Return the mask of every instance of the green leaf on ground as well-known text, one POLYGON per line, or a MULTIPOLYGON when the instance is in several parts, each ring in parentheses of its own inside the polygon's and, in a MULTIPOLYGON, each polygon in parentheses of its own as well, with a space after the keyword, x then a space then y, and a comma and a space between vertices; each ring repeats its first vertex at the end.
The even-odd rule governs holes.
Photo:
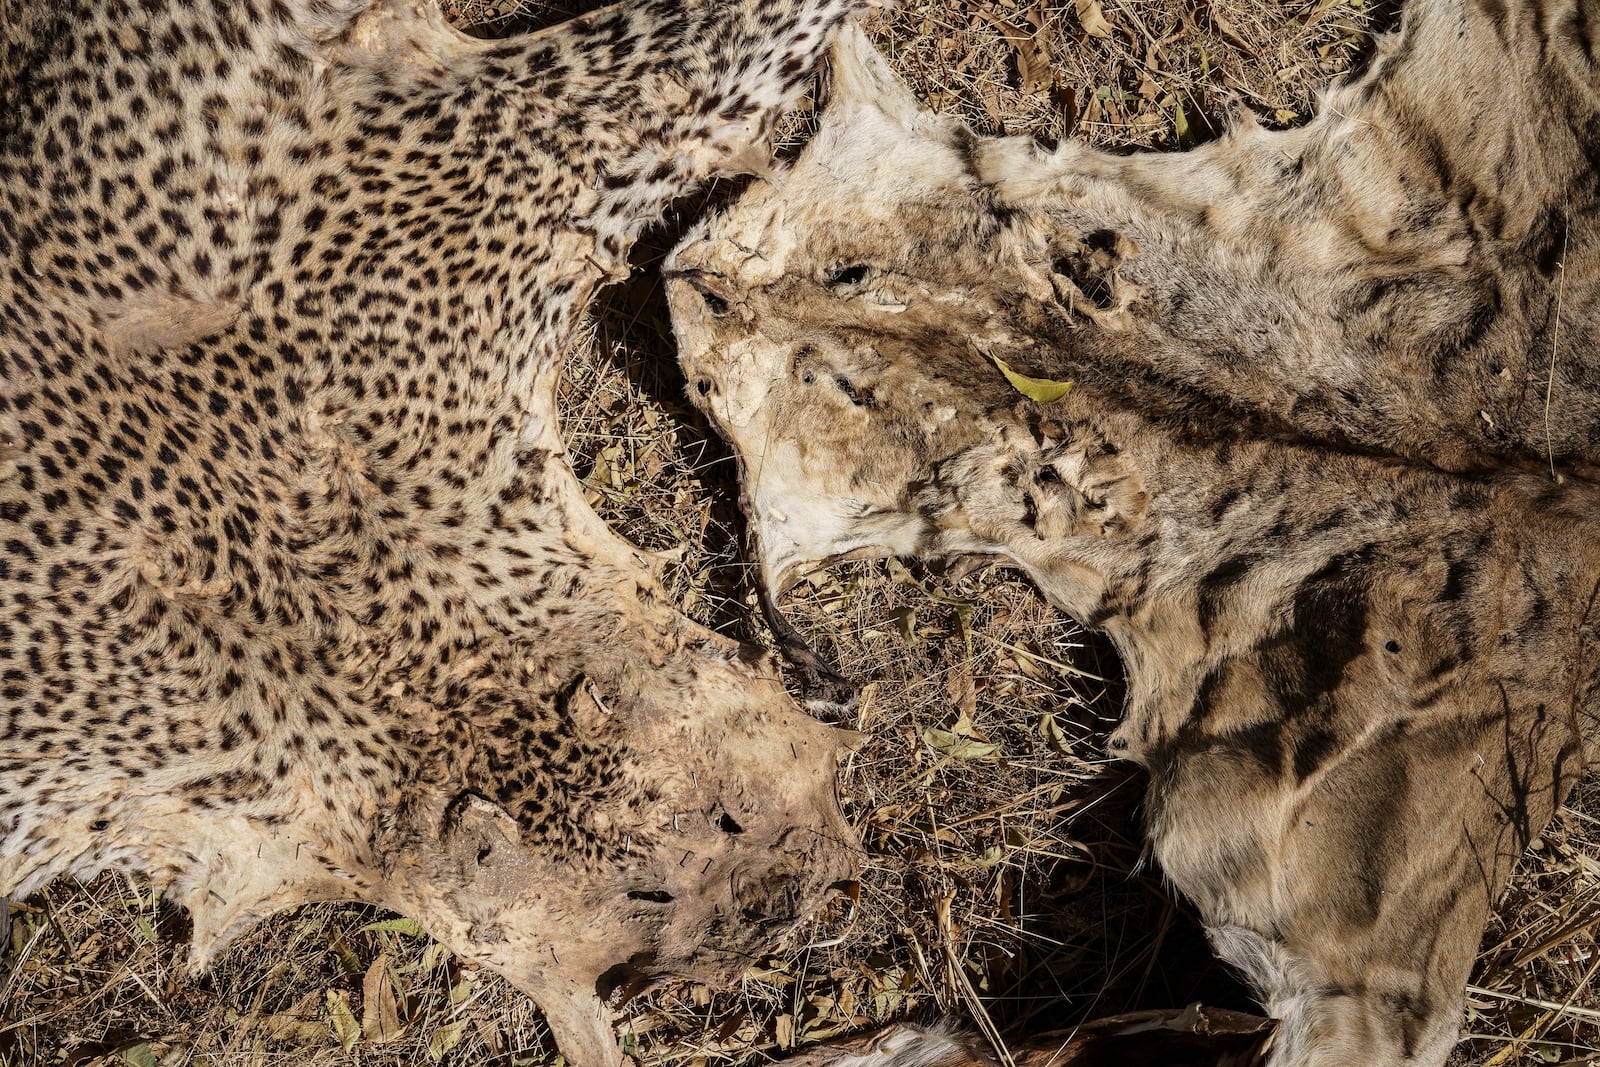
POLYGON ((149 1043, 141 1043, 122 1049, 121 1054, 122 1058, 129 1067, 160 1067, 158 1058, 149 1043))
POLYGON ((954 759, 969 760, 979 760, 991 758, 1002 749, 999 744, 981 740, 952 731, 936 727, 928 727, 922 733, 923 740, 937 753, 954 759))

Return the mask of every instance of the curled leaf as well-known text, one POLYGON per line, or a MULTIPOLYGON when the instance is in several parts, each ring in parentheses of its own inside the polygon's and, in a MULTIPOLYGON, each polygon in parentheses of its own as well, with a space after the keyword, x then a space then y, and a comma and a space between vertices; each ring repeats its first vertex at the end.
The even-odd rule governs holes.
POLYGON ((471 1024, 471 1020, 463 1019, 443 1024, 435 1030, 429 1041, 427 1052, 430 1059, 436 1063, 443 1062, 446 1057, 462 1040, 471 1024))
POLYGON ((348 993, 331 989, 325 991, 329 1028, 335 1038, 346 1052, 350 1052, 361 1037, 361 1027, 350 1006, 348 993))
POLYGON ((363 979, 362 1016, 362 1033, 369 1042, 378 1043, 391 1041, 399 1037, 403 1029, 399 1016, 399 1004, 388 966, 389 956, 385 953, 379 955, 367 971, 363 979))
POLYGON ((1075 8, 1080 23, 1086 35, 1094 37, 1106 38, 1112 35, 1111 25, 1105 15, 1100 0, 1075 0, 1075 8))
POLYGON ((894 610, 891 614, 891 618, 904 641, 911 646, 919 646, 923 640, 917 632, 915 610, 909 607, 902 607, 894 610))
POLYGON ((1045 744, 1050 750, 1063 755, 1073 755, 1072 746, 1054 715, 1049 712, 1043 712, 1039 718, 1039 732, 1045 744))
POLYGON ((1030 31, 980 8, 975 13, 993 24, 1013 48, 1015 53, 1019 87, 1024 93, 1031 94, 1047 91, 1055 83, 1049 52, 1038 31, 1030 31))

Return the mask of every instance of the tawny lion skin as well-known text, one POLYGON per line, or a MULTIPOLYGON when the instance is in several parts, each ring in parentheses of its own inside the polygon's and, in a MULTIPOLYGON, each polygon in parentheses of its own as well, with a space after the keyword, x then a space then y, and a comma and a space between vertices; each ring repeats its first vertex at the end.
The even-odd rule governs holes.
POLYGON ((1183 155, 1110 156, 1070 144, 1049 152, 1024 139, 986 139, 921 107, 856 30, 835 49, 821 129, 793 165, 693 232, 667 262, 669 295, 691 394, 736 448, 764 582, 775 592, 813 563, 846 554, 1005 557, 1025 570, 1054 605, 1109 634, 1125 659, 1130 697, 1110 751, 1150 768, 1149 839, 1169 878, 1198 906, 1217 952, 1248 976, 1278 1025, 1266 1057, 1273 1067, 1438 1067, 1456 1042, 1466 979, 1488 914, 1517 858, 1580 777, 1596 746, 1599 459, 1600 355, 1597 346, 1600 91, 1592 11, 1561 0, 1414 2, 1361 78, 1330 93, 1310 126, 1274 134, 1242 119, 1219 141, 1183 155), (1044 404, 1018 394, 998 363, 1029 376, 1075 383, 1064 399, 1044 404), (1461 121, 1489 99, 1501 118, 1461 121))

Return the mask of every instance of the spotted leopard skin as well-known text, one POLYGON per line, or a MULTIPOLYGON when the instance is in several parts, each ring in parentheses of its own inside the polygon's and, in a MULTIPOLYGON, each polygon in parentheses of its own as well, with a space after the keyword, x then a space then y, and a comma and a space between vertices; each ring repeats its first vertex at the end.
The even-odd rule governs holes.
POLYGON ((855 862, 834 793, 835 735, 794 707, 769 668, 673 611, 643 556, 611 534, 584 503, 556 429, 554 395, 566 342, 597 288, 625 273, 630 242, 671 200, 715 174, 759 167, 770 123, 795 94, 849 0, 655 0, 617 5, 529 37, 469 39, 414 0, 117 0, 38 5, 0 4, 0 352, 0 895, 27 895, 56 877, 114 869, 149 875, 190 909, 200 965, 260 915, 309 899, 355 898, 409 913, 457 951, 499 969, 540 1001, 569 1060, 585 1067, 618 1061, 609 1007, 660 973, 724 978, 804 915, 855 862))

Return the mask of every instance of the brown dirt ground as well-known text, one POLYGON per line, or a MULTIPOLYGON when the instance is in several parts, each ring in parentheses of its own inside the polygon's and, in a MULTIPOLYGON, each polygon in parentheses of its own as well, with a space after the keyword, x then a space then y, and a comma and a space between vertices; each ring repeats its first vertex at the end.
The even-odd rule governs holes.
MULTIPOLYGON (((1101 641, 1046 607, 1026 582, 1000 569, 960 576, 890 563, 841 565, 802 585, 787 607, 806 635, 868 689, 853 725, 870 738, 843 766, 842 798, 869 851, 859 887, 726 991, 672 983, 637 1002, 626 1042, 658 1063, 761 1062, 786 1049, 892 1019, 949 1013, 1003 1030, 1055 1027, 1136 1007, 1207 1003, 1248 1008, 1248 996, 1208 952, 1189 906, 1169 892, 1143 853, 1137 817, 1143 781, 1101 751, 1120 704, 1119 665, 1101 641)), ((10 910, 11 943, 0 961, 0 1067, 385 1067, 437 1063, 469 1067, 527 1067, 556 1062, 536 1010, 501 980, 454 957, 406 922, 356 905, 307 906, 260 926, 198 980, 183 974, 185 917, 147 886, 108 875, 86 885, 60 883, 10 910)), ((1368 29, 1390 24, 1394 7, 1346 0, 908 0, 870 30, 922 98, 986 132, 1082 137, 1097 145, 1179 149, 1210 136, 1228 100, 1238 99, 1272 125, 1308 117, 1316 90, 1360 60, 1368 29)), ((671 554, 670 588, 688 612, 713 627, 758 640, 726 453, 685 401, 652 267, 702 205, 689 205, 641 247, 635 279, 608 294, 575 349, 564 394, 572 459, 601 515, 640 546, 671 554)), ((1593 776, 1528 855, 1484 939, 1457 1065, 1578 1062, 1600 1045, 1600 783, 1593 776)), ((458 0, 446 10, 494 35, 591 5, 458 0)))

